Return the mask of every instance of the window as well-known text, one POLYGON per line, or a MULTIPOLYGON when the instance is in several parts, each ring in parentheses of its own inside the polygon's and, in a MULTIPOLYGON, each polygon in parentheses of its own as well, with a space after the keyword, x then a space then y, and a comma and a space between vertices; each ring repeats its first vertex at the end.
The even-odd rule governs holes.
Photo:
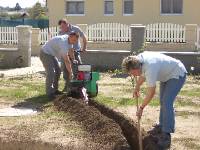
POLYGON ((126 15, 132 15, 133 13, 133 0, 123 0, 123 14, 126 15))
POLYGON ((82 0, 67 0, 66 3, 66 15, 84 15, 84 1, 82 0))
POLYGON ((182 14, 183 12, 183 0, 161 0, 161 13, 164 14, 182 14))
POLYGON ((105 0, 104 3, 104 14, 107 15, 113 15, 114 13, 114 5, 113 7, 114 3, 113 0, 105 0))

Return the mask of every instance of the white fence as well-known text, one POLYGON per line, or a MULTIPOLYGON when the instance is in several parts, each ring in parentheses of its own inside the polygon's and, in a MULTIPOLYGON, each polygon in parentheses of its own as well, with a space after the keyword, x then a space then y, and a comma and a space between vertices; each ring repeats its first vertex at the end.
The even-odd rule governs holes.
POLYGON ((99 23, 97 24, 89 25, 87 28, 87 32, 88 40, 91 41, 110 41, 123 42, 127 42, 131 41, 131 34, 130 27, 127 25, 122 24, 118 23, 99 23))
POLYGON ((0 27, 0 44, 17 44, 18 40, 18 33, 16 27, 0 27))
POLYGON ((185 27, 181 25, 174 24, 168 23, 156 23, 154 24, 150 24, 146 26, 146 40, 149 42, 167 42, 180 43, 184 43, 185 41, 185 27))
POLYGON ((49 28, 41 29, 40 33, 41 43, 41 44, 45 44, 48 40, 55 36, 57 36, 59 32, 59 28, 57 27, 51 27, 49 28))

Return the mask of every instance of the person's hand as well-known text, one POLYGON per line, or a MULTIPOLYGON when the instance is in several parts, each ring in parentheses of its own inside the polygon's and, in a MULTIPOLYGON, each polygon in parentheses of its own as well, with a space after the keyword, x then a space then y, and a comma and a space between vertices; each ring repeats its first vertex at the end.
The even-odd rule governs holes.
POLYGON ((73 78, 73 73, 69 73, 69 80, 72 80, 73 78))
POLYGON ((136 86, 133 92, 133 97, 138 98, 140 95, 140 88, 136 86))
POLYGON ((143 112, 143 108, 140 106, 136 113, 136 116, 140 118, 142 117, 143 112))
POLYGON ((73 60, 73 64, 78 64, 78 60, 73 60))

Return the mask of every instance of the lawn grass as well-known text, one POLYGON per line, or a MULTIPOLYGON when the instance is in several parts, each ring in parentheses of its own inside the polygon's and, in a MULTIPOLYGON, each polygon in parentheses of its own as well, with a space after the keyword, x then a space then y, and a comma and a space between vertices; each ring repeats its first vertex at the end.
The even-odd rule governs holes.
MULTIPOLYGON (((97 101, 100 103, 101 103, 113 108, 124 106, 133 106, 137 104, 136 101, 136 99, 130 98, 121 98, 117 99, 112 97, 107 97, 101 94, 100 94, 94 99, 97 101)), ((150 106, 159 106, 159 101, 158 99, 154 99, 150 102, 150 106)), ((139 97, 139 101, 140 105, 142 103, 142 99, 140 98, 139 97)))
MULTIPOLYGON (((100 93, 97 97, 96 100, 106 105, 113 107, 127 106, 136 105, 136 101, 132 98, 133 86, 132 86, 130 78, 113 78, 113 73, 107 73, 109 74, 104 74, 102 75, 102 79, 99 83, 100 87, 100 93)), ((184 106, 200 107, 200 105, 193 101, 191 99, 200 97, 200 89, 197 84, 199 83, 193 82, 194 78, 190 76, 189 76, 187 81, 185 85, 179 94, 178 97, 185 97, 181 99, 179 98, 175 103, 175 107, 184 106)), ((150 106, 159 106, 159 82, 157 85, 156 91, 156 95, 152 101, 150 102, 150 106)), ((141 87, 141 97, 145 98, 144 97, 147 90, 146 86, 145 85, 141 87)), ((142 102, 141 98, 140 100, 140 104, 142 102)))
MULTIPOLYGON (((18 102, 23 101, 28 99, 30 102, 35 103, 48 103, 48 99, 45 95, 45 80, 44 76, 35 77, 33 76, 27 76, 25 77, 14 78, 4 79, 5 78, 0 79, 1 84, 0 91, 0 98, 3 98, 8 99, 12 101, 18 102)), ((113 107, 127 106, 136 105, 136 100, 132 98, 132 94, 133 88, 130 82, 130 79, 116 78, 109 78, 105 80, 102 77, 102 81, 100 81, 99 85, 100 93, 95 99, 99 102, 107 105, 113 107), (109 93, 105 93, 110 89, 112 91, 109 93)), ((190 98, 195 97, 200 97, 200 88, 196 87, 194 88, 183 88, 180 93, 179 95, 184 96, 186 96, 190 98)), ((185 100, 177 100, 175 104, 177 106, 199 106, 194 102, 187 99, 185 100)), ((159 100, 157 95, 150 103, 150 106, 159 106, 159 100)), ((146 87, 144 85, 141 89, 141 94, 143 98, 144 96, 146 91, 146 87)), ((62 89, 64 84, 63 78, 60 82, 60 89, 62 89)), ((187 87, 189 87, 191 80, 191 76, 189 82, 186 83, 187 87)), ((140 97, 139 101, 141 104, 142 100, 140 97)), ((157 87, 157 92, 159 95, 159 90, 157 87)), ((108 74, 108 76, 112 76, 112 74, 108 74)), ((107 77, 104 73, 103 76, 107 77)))

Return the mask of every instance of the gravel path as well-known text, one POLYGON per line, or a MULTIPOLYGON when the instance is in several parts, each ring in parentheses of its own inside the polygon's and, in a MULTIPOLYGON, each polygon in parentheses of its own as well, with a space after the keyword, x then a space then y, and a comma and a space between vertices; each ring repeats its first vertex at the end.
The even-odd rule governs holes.
POLYGON ((22 68, 8 69, 0 69, 0 78, 5 77, 11 77, 20 76, 29 75, 39 72, 44 71, 44 69, 42 64, 39 58, 40 57, 31 57, 31 67, 22 68))

